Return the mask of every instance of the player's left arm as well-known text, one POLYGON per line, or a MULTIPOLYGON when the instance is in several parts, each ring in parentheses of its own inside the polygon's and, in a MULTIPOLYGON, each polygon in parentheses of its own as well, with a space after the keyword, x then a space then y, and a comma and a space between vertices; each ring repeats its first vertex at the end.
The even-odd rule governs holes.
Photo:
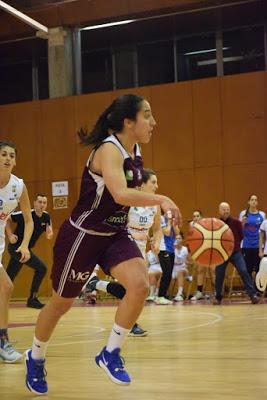
POLYGON ((24 263, 29 260, 30 256, 30 252, 28 248, 29 244, 33 231, 34 226, 33 223, 31 211, 31 207, 27 189, 25 185, 25 183, 23 189, 20 199, 20 207, 23 215, 24 221, 24 232, 23 239, 21 244, 16 251, 21 253, 21 257, 19 261, 23 263, 24 263))
POLYGON ((153 237, 154 241, 153 246, 153 252, 158 255, 160 247, 160 242, 162 237, 161 218, 161 213, 159 205, 157 208, 157 213, 155 214, 154 221, 152 227, 153 237))

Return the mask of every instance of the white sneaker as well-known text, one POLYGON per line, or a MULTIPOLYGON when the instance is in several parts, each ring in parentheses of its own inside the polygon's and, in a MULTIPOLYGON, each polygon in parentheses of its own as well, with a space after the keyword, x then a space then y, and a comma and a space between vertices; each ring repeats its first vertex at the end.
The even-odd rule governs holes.
POLYGON ((152 296, 148 296, 146 299, 146 301, 151 301, 151 302, 155 300, 155 296, 151 295, 152 296))
POLYGON ((182 295, 177 295, 173 300, 173 301, 178 302, 184 301, 184 299, 182 295))
POLYGON ((191 282, 193 281, 193 279, 192 275, 187 275, 185 278, 186 281, 191 282))
POLYGON ((192 296, 191 301, 196 301, 204 298, 204 296, 202 292, 198 291, 197 291, 193 297, 192 296))
POLYGON ((260 263, 259 270, 256 276, 255 282, 258 289, 259 290, 263 292, 266 290, 267 282, 267 258, 265 257, 263 257, 260 263))
POLYGON ((155 303, 158 305, 168 305, 172 304, 172 301, 169 300, 164 297, 158 297, 155 299, 155 303))
POLYGON ((1 359, 7 363, 14 363, 22 358, 22 354, 16 351, 13 346, 9 342, 5 342, 3 348, 0 348, 0 359, 1 359))

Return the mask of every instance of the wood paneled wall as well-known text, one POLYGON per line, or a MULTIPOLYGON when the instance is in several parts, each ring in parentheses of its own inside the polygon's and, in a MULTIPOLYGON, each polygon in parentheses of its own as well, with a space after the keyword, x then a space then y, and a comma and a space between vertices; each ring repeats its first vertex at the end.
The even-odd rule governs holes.
MULTIPOLYGON (((100 93, 59 99, 0 106, 0 138, 7 138, 14 141, 18 147, 17 166, 14 173, 24 178, 32 200, 36 192, 44 192, 48 194, 50 212, 56 232, 64 219, 68 216, 78 197, 81 172, 88 156, 89 149, 79 147, 76 132, 81 126, 92 127, 97 117, 117 95, 130 91, 144 96, 150 101, 157 124, 151 143, 143 147, 143 154, 146 165, 155 169, 159 179, 160 192, 169 195, 180 205, 185 221, 191 218, 193 208, 201 208, 206 216, 216 216, 218 203, 224 200, 231 204, 233 216, 245 208, 249 194, 254 193, 259 196, 260 208, 267 211, 267 187, 266 182, 267 160, 267 72, 253 73, 172 84, 159 85, 123 91, 100 93), (52 210, 51 181, 69 180, 69 209, 52 210)), ((50 272, 52 257, 52 244, 43 237, 36 247, 36 253, 46 261, 50 272)), ((31 277, 31 273, 24 268, 15 283, 15 296, 27 296, 27 282, 31 277)), ((49 272, 41 290, 40 295, 48 295, 51 291, 49 272)), ((5 254, 4 261, 9 260, 5 254)))

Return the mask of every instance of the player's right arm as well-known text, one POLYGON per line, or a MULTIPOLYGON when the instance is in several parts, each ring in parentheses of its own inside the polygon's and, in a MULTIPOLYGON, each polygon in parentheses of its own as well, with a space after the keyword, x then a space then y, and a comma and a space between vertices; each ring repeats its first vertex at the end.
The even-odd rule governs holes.
POLYGON ((239 219, 241 222, 243 226, 247 221, 247 218, 246 214, 247 214, 246 210, 244 210, 240 212, 239 219))
POLYGON ((162 195, 146 193, 132 188, 128 188, 123 168, 123 158, 119 149, 111 143, 105 143, 98 149, 99 155, 99 165, 103 178, 108 189, 116 203, 127 206, 151 206, 158 205, 162 208, 164 212, 171 211, 173 217, 180 224, 182 219, 180 211, 176 204, 172 200, 167 197, 162 195))
POLYGON ((29 244, 33 231, 33 222, 32 218, 30 202, 27 189, 25 185, 24 185, 21 197, 20 198, 20 207, 23 215, 24 221, 24 234, 23 239, 21 244, 16 251, 16 252, 20 252, 21 254, 20 262, 26 262, 30 257, 30 253, 28 248, 29 244))

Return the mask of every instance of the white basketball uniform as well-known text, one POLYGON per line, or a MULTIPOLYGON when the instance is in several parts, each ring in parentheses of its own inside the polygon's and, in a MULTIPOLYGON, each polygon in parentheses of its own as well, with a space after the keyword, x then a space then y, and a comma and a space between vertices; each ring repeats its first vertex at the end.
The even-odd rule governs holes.
POLYGON ((5 229, 7 220, 10 214, 17 208, 23 189, 24 184, 23 180, 11 174, 10 179, 8 183, 4 188, 0 188, 0 267, 2 267, 2 256, 4 252, 5 246, 5 229))
POLYGON ((260 230, 262 232, 264 232, 265 236, 265 240, 263 252, 264 253, 264 257, 262 258, 259 266, 259 270, 256 276, 256 285, 259 290, 263 292, 266 290, 267 284, 267 219, 266 219, 261 223, 260 230))
POLYGON ((146 247, 149 230, 153 224, 155 216, 157 212, 157 206, 153 206, 151 207, 131 207, 129 211, 128 218, 128 230, 133 237, 141 252, 145 260, 146 257, 146 247), (143 237, 140 239, 137 237, 143 237))
POLYGON ((187 247, 183 246, 179 249, 175 248, 175 253, 174 266, 172 274, 172 279, 176 279, 179 271, 183 271, 187 273, 188 273, 187 265, 186 264, 186 260, 188 255, 188 251, 187 247))
POLYGON ((148 251, 150 252, 147 252, 146 256, 148 263, 148 272, 151 273, 158 272, 162 273, 162 270, 159 261, 158 256, 154 254, 152 250, 148 251))

